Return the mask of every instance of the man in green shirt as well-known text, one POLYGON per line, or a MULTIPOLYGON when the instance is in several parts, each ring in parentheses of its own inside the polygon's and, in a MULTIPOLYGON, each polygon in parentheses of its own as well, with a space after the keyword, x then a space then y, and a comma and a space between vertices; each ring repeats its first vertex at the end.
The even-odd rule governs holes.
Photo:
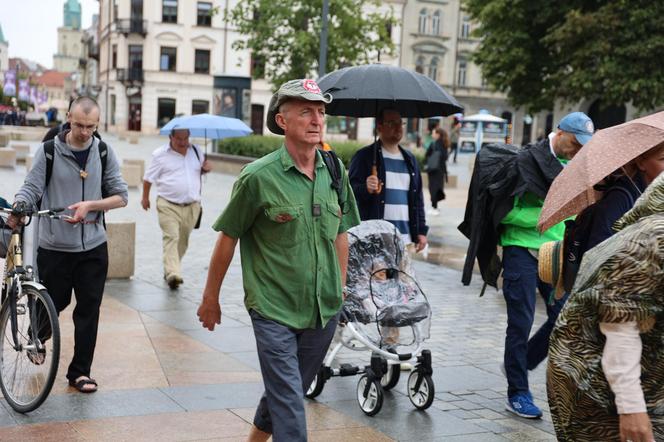
POLYGON ((347 229, 359 223, 359 216, 347 174, 340 163, 342 184, 339 194, 332 186, 332 178, 316 146, 321 141, 326 105, 332 97, 321 92, 314 80, 287 81, 271 98, 266 125, 274 133, 285 135, 284 145, 276 151, 246 166, 234 186, 230 202, 213 227, 221 232, 214 249, 198 315, 204 327, 212 331, 222 318, 218 295, 239 238, 246 305, 252 320, 265 391, 257 409, 249 440, 267 440, 271 435, 274 441, 305 441, 307 437, 303 395, 320 367, 335 330, 345 282, 348 253, 347 229))
MULTIPOLYGON (((504 369, 508 384, 506 409, 521 417, 534 419, 542 417, 542 412, 534 403, 528 384, 528 371, 537 367, 547 356, 549 337, 566 297, 552 304, 548 302, 553 288, 539 279, 537 271, 538 260, 536 255, 539 248, 544 242, 563 239, 565 225, 561 223, 540 234, 537 230, 537 223, 543 204, 543 198, 529 191, 515 197, 513 208, 501 221, 502 229, 500 244, 503 249, 502 261, 503 269, 503 289, 507 310, 507 326, 505 342, 504 369), (529 340, 529 336, 534 321, 537 290, 547 304, 547 320, 529 340)), ((573 112, 562 118, 555 133, 535 144, 527 147, 536 164, 531 170, 519 169, 521 174, 529 173, 532 180, 537 180, 545 192, 566 163, 590 140, 594 130, 593 124, 589 117, 581 112, 573 112)))

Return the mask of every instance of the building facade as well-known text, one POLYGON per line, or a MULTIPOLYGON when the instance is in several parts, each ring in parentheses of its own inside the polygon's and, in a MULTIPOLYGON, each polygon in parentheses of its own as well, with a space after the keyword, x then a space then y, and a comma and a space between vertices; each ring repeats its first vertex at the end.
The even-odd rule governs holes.
POLYGON ((233 7, 236 1, 130 0, 99 0, 99 98, 105 130, 127 130, 155 133, 174 116, 182 114, 213 113, 241 118, 251 124, 251 88, 249 56, 231 49, 232 42, 241 37, 224 21, 224 9, 233 7))
MULTIPOLYGON (((9 54, 8 52, 9 42, 5 40, 4 35, 2 31, 1 24, 0 26, 0 74, 1 74, 8 70, 9 66, 9 54)), ((3 80, 4 82, 4 77, 1 77, 3 80)))
MULTIPOLYGON (((472 55, 480 41, 471 35, 475 25, 463 9, 461 0, 409 0, 405 6, 404 15, 401 66, 418 72, 428 76, 443 86, 464 108, 464 114, 469 115, 485 110, 492 114, 509 120, 512 125, 512 136, 515 143, 527 142, 533 139, 538 116, 530 116, 510 105, 505 95, 491 90, 487 87, 480 69, 472 60, 472 55)), ((427 130, 426 124, 420 122, 419 127, 420 133, 427 130)), ((451 121, 449 118, 447 124, 443 124, 442 128, 449 129, 451 121)))

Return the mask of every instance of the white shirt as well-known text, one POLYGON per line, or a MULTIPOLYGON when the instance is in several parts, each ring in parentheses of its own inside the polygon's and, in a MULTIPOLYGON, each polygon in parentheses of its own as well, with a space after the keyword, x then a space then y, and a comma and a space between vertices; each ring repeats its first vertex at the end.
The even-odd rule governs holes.
POLYGON ((152 155, 152 161, 145 173, 144 180, 157 186, 157 195, 173 203, 185 204, 200 200, 201 186, 201 172, 204 156, 197 147, 192 146, 186 150, 186 155, 182 155, 173 150, 168 142, 154 151, 152 155), (198 158, 193 150, 197 148, 198 158))
POLYGON ((606 340, 601 362, 605 376, 615 396, 615 403, 619 414, 645 413, 647 410, 644 396, 640 381, 641 369, 642 343, 637 322, 633 321, 624 323, 600 323, 600 330, 606 336, 606 340))

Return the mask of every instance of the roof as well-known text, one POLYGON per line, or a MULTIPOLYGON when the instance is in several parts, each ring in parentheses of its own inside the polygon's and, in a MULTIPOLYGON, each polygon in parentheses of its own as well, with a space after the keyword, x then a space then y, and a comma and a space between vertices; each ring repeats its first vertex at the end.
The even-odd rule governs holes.
POLYGON ((55 71, 51 71, 46 71, 40 76, 36 78, 37 83, 44 86, 49 87, 64 87, 65 81, 72 73, 55 71))

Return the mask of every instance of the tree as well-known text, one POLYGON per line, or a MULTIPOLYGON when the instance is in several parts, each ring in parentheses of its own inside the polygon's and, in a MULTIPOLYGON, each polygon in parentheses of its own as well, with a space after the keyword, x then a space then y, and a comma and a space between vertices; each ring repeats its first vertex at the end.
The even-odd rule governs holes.
POLYGON ((472 59, 481 67, 483 74, 490 85, 507 94, 511 102, 532 112, 553 108, 554 102, 559 99, 569 102, 579 101, 586 98, 601 98, 603 105, 618 105, 630 102, 642 111, 664 104, 664 70, 657 68, 664 53, 664 2, 648 0, 572 0, 565 2, 553 2, 546 0, 465 0, 465 7, 473 19, 480 24, 473 34, 482 40, 472 59))
MULTIPOLYGON (((236 40, 232 47, 237 50, 250 49, 254 62, 252 72, 254 78, 267 78, 275 88, 289 79, 310 77, 318 66, 319 47, 322 24, 322 0, 292 0, 286 1, 262 0, 242 0, 228 13, 228 19, 246 39, 236 40)), ((391 29, 395 21, 391 12, 382 14, 377 8, 381 2, 377 0, 331 0, 329 4, 327 65, 328 71, 355 64, 376 61, 378 54, 392 55, 395 49, 390 36, 391 29)))

